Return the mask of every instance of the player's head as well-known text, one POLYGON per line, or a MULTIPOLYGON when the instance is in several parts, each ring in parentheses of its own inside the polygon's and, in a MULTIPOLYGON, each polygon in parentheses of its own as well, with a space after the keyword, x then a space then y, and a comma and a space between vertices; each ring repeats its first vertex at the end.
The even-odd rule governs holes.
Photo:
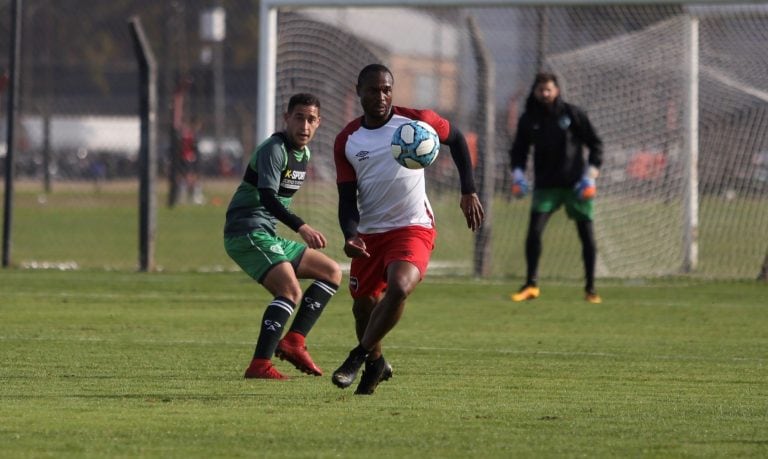
POLYGON ((546 106, 553 106, 560 94, 560 90, 557 78, 553 73, 544 72, 540 72, 536 74, 531 92, 534 98, 540 103, 546 106))
POLYGON ((285 126, 285 132, 292 147, 297 148, 301 148, 307 145, 312 139, 316 131, 320 124, 320 100, 315 96, 308 93, 300 93, 292 96, 289 101, 287 110, 284 115, 285 126))
POLYGON ((379 125, 384 124, 389 117, 391 109, 393 92, 394 79, 390 70, 385 66, 381 64, 369 64, 359 72, 356 90, 365 115, 365 119, 368 124, 379 125))

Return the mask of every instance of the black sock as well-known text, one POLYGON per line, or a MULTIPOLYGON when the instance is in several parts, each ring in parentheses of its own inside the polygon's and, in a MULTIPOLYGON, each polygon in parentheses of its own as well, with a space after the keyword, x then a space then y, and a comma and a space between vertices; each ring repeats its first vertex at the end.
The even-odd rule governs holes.
POLYGON ((380 354, 378 358, 372 359, 369 354, 369 356, 367 360, 366 359, 367 364, 371 365, 376 363, 383 359, 383 354, 380 354))
POLYGON ((282 336, 283 328, 295 309, 295 304, 287 298, 281 297, 275 297, 267 307, 262 318, 261 327, 254 354, 254 358, 265 359, 271 359, 277 347, 278 342, 282 336))
POLYGON ((525 252, 527 268, 526 279, 526 286, 537 286, 538 265, 542 251, 542 235, 552 213, 543 213, 531 212, 528 231, 525 246, 525 252))
POLYGON ((581 221, 577 223, 577 229, 582 245, 582 256, 585 272, 585 289, 587 293, 595 293, 595 276, 596 254, 597 250, 595 241, 593 224, 592 221, 581 221))
POLYGON ((367 350, 360 344, 354 348, 351 352, 351 354, 354 354, 367 357, 370 352, 370 351, 367 350))
POLYGON ((338 286, 328 281, 316 280, 305 290, 296 316, 291 326, 290 330, 306 336, 315 324, 327 304, 338 289, 338 286))

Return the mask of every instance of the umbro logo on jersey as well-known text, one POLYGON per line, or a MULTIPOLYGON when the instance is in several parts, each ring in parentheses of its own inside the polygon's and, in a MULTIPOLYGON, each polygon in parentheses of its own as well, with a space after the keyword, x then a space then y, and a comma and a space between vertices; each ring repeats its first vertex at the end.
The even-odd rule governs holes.
POLYGON ((361 162, 368 159, 370 152, 368 151, 361 151, 356 154, 355 155, 359 162, 361 162))

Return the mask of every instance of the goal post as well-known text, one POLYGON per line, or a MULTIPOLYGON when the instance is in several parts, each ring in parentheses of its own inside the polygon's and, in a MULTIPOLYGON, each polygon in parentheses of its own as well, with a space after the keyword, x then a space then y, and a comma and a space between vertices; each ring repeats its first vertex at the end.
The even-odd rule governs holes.
POLYGON ((686 123, 685 148, 685 157, 687 161, 684 168, 686 173, 684 201, 684 229, 683 240, 684 254, 682 270, 686 273, 695 272, 698 262, 698 229, 699 213, 698 209, 699 195, 698 176, 699 140, 698 131, 699 121, 698 117, 699 111, 698 103, 699 99, 699 20, 695 17, 689 15, 685 35, 688 51, 686 94, 684 109, 686 123))
MULTIPOLYGON (((641 277, 684 273, 709 277, 753 277, 767 248, 761 234, 768 231, 768 84, 768 1, 725 2, 715 1, 553 1, 357 0, 265 0, 261 2, 256 134, 261 139, 279 128, 275 120, 292 90, 316 91, 323 102, 324 123, 313 145, 317 180, 307 182, 332 184, 333 168, 328 159, 334 136, 345 123, 361 113, 353 90, 357 70, 375 60, 391 66, 397 80, 396 103, 436 109, 461 127, 473 146, 494 145, 495 169, 491 191, 484 202, 494 216, 490 251, 494 260, 489 269, 473 267, 479 249, 467 235, 441 222, 456 209, 436 212, 442 239, 432 259, 454 274, 482 274, 497 277, 523 276, 525 270, 523 248, 530 200, 509 200, 507 151, 535 71, 542 65, 562 77, 563 97, 587 110, 606 146, 605 162, 599 179, 595 226, 598 245, 598 276, 641 277), (489 49, 495 74, 494 90, 477 77, 479 64, 474 61, 467 16, 478 16, 478 30, 489 49), (493 92, 488 103, 478 103, 484 91, 493 92), (486 134, 487 120, 497 120, 486 134)), ((545 234, 541 274, 570 279, 582 276, 580 252, 572 223, 556 215, 545 234)), ((447 154, 427 170, 430 197, 439 203, 455 190, 456 176, 447 154)), ((311 206, 325 231, 336 232, 335 209, 316 206, 311 206)))

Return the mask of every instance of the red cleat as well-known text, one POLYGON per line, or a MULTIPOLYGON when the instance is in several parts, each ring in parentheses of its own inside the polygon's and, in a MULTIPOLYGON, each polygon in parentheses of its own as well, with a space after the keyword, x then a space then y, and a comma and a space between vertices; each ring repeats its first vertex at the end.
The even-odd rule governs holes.
POLYGON ((282 374, 274 367, 269 359, 253 359, 250 365, 246 370, 244 376, 245 379, 266 379, 285 380, 290 378, 282 374))
POLYGON ((307 374, 318 376, 322 376, 322 370, 316 366, 308 352, 304 341, 304 337, 298 333, 294 332, 289 332, 278 344, 275 355, 282 360, 286 360, 293 364, 297 369, 307 374))

